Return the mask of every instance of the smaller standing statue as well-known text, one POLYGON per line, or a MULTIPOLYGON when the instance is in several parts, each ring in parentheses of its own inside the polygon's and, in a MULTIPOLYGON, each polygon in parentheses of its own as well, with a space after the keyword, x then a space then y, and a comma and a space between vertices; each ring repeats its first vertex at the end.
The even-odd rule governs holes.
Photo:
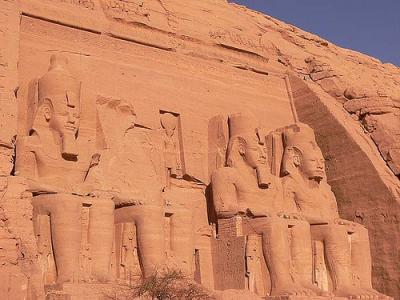
POLYGON ((177 117, 170 113, 162 113, 161 116, 161 124, 165 132, 163 142, 164 152, 164 156, 166 175, 166 184, 169 189, 170 185, 170 177, 181 177, 180 171, 181 167, 179 161, 179 153, 177 147, 176 138, 176 134, 178 121, 177 117))

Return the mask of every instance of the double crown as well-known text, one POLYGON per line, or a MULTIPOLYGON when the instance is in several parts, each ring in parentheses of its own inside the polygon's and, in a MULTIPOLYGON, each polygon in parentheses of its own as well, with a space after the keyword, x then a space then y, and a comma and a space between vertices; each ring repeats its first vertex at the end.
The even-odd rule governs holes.
POLYGON ((283 133, 284 147, 296 147, 300 149, 305 149, 311 146, 315 150, 318 146, 315 139, 315 135, 313 129, 309 126, 303 123, 298 123, 291 125, 284 128, 283 133))
POLYGON ((242 113, 237 113, 229 116, 229 130, 230 138, 237 136, 253 135, 256 136, 256 131, 258 127, 258 123, 256 118, 250 114, 242 113))
POLYGON ((79 106, 81 84, 79 80, 71 74, 68 68, 68 60, 64 55, 56 54, 51 56, 49 70, 44 76, 39 79, 38 94, 39 106, 47 99, 51 100, 54 105, 60 104, 75 107, 79 106))

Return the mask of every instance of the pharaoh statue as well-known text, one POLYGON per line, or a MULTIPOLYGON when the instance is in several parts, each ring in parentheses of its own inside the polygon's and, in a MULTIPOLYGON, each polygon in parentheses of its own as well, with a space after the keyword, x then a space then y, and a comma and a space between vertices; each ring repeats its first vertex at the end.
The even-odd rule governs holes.
POLYGON ((285 128, 283 134, 285 147, 282 168, 283 176, 284 197, 290 201, 294 201, 300 213, 310 224, 313 241, 323 241, 325 254, 331 275, 334 295, 359 299, 381 299, 387 297, 373 290, 371 280, 371 258, 369 241, 367 229, 361 225, 346 220, 340 219, 335 196, 332 192, 326 180, 324 160, 321 151, 316 142, 313 130, 305 124, 298 123, 285 128))
MULTIPOLYGON (((123 230, 121 241, 116 241, 116 247, 120 248, 122 253, 118 264, 123 265, 125 271, 133 273, 137 271, 132 251, 137 251, 143 276, 147 277, 151 275, 158 269, 164 267, 166 258, 164 242, 164 210, 161 177, 157 172, 156 155, 157 150, 153 142, 150 129, 138 127, 136 123, 136 114, 132 105, 123 100, 106 98, 98 98, 98 102, 101 124, 104 135, 105 146, 101 154, 101 162, 88 177, 88 181, 94 186, 101 187, 94 192, 99 196, 108 197, 114 200, 115 206, 115 225, 121 225, 124 229, 131 228, 132 230, 123 230), (135 235, 131 236, 134 230, 135 235), (118 119, 118 124, 114 121, 118 119)), ((126 277, 124 274, 119 277, 126 277)))
POLYGON ((229 117, 230 136, 227 155, 227 166, 217 169, 212 176, 212 185, 214 206, 218 219, 224 219, 239 216, 243 221, 243 235, 261 234, 263 252, 270 275, 271 281, 270 296, 298 295, 307 296, 314 295, 312 284, 311 270, 312 260, 310 231, 309 224, 298 215, 295 204, 285 201, 279 177, 272 176, 267 166, 265 153, 256 134, 256 125, 253 117, 243 114, 234 114, 229 117), (292 235, 291 242, 289 244, 289 235, 292 235))
MULTIPOLYGON (((45 234, 41 225, 44 217, 50 219, 51 242, 57 273, 57 283, 72 282, 78 279, 82 232, 81 225, 81 213, 84 197, 79 195, 85 184, 85 180, 91 167, 96 164, 97 155, 85 156, 78 145, 80 134, 80 96, 81 82, 71 74, 68 68, 68 60, 64 55, 56 54, 51 57, 48 72, 35 83, 37 107, 33 118, 33 124, 27 136, 20 137, 17 142, 17 150, 16 173, 26 178, 30 190, 33 194, 33 222, 38 241, 38 248, 48 248, 45 234)), ((90 214, 89 239, 91 244, 92 274, 94 281, 106 281, 108 278, 112 247, 114 216, 113 218, 114 205, 111 200, 101 199, 90 199, 91 210, 90 214)))

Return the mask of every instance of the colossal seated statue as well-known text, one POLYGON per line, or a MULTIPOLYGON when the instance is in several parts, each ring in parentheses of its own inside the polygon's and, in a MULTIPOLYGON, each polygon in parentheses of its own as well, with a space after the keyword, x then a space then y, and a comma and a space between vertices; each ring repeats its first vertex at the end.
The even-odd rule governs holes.
POLYGON ((324 159, 315 139, 313 130, 305 124, 298 123, 285 128, 283 132, 284 149, 283 164, 282 164, 284 195, 287 200, 295 202, 299 211, 310 224, 311 228, 312 240, 323 241, 325 254, 331 274, 334 295, 362 299, 383 299, 387 297, 372 289, 371 279, 371 258, 369 241, 367 229, 361 225, 345 220, 340 219, 335 196, 332 192, 326 180, 324 159))
MULTIPOLYGON (((136 245, 131 250, 136 246, 142 274, 147 277, 164 267, 166 262, 164 228, 164 204, 162 192, 161 174, 157 173, 157 161, 158 149, 155 149, 151 136, 151 130, 144 128, 137 128, 136 123, 136 114, 132 105, 123 100, 107 98, 98 98, 101 125, 104 135, 105 146, 101 153, 101 163, 92 170, 87 179, 93 187, 98 187, 94 193, 101 196, 111 198, 115 203, 115 223, 117 228, 122 227, 121 238, 116 237, 117 264, 123 266, 123 270, 117 272, 117 278, 124 278, 131 281, 130 275, 125 276, 127 261, 127 253, 124 245, 129 233, 128 228, 135 228, 135 238, 132 242, 136 245)), ((134 262, 130 261, 131 269, 135 269, 139 264, 133 266, 134 262)))
POLYGON ((261 234, 263 253, 269 270, 271 281, 271 290, 269 294, 273 296, 288 296, 293 295, 310 296, 315 294, 312 290, 312 266, 311 241, 309 224, 298 215, 295 204, 283 198, 283 192, 279 177, 272 176, 267 168, 264 150, 260 145, 256 132, 256 125, 253 117, 242 114, 230 115, 229 121, 230 135, 227 156, 227 166, 217 169, 212 175, 213 201, 218 220, 239 216, 243 221, 243 235, 261 234), (292 234, 291 242, 289 245, 289 230, 292 234))
MULTIPOLYGON (((34 84, 38 98, 34 100, 37 103, 33 118, 33 124, 27 136, 18 137, 17 147, 16 173, 26 178, 30 190, 33 194, 33 221, 39 249, 49 247, 40 244, 45 243, 46 235, 42 230, 43 217, 50 217, 51 242, 57 273, 56 283, 77 281, 79 276, 79 264, 82 232, 81 223, 81 213, 84 197, 79 195, 82 189, 89 170, 96 162, 96 154, 92 158, 81 155, 82 149, 78 147, 80 115, 80 96, 81 82, 69 72, 67 57, 58 54, 51 57, 49 71, 34 84)), ((98 198, 88 200, 91 206, 89 228, 89 239, 91 244, 92 274, 93 279, 97 281, 107 281, 109 277, 109 270, 112 247, 114 215, 114 203, 110 200, 98 198)))
POLYGON ((115 260, 113 266, 117 279, 124 280, 130 282, 139 273, 145 277, 152 275, 156 270, 161 270, 165 267, 181 270, 186 276, 193 277, 194 247, 193 208, 187 209, 188 198, 193 202, 198 200, 199 195, 203 195, 199 189, 193 190, 190 184, 182 179, 179 173, 179 159, 177 135, 178 125, 177 114, 160 111, 160 128, 150 128, 143 125, 143 115, 137 116, 132 104, 124 100, 108 97, 99 96, 97 102, 101 131, 103 135, 103 149, 101 153, 101 162, 88 174, 87 181, 93 186, 98 188, 93 193, 113 199, 116 205, 115 214, 116 235, 115 240, 115 260), (128 247, 132 250, 137 249, 136 254, 126 252, 128 247), (130 231, 136 232, 134 238, 128 237, 130 231))

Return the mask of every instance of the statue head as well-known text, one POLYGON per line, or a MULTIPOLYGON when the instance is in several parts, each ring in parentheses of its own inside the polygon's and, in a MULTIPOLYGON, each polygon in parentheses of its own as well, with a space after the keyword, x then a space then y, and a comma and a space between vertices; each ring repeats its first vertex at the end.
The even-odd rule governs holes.
POLYGON ((245 166, 256 171, 259 187, 266 188, 270 184, 269 179, 269 174, 266 161, 266 155, 264 150, 260 143, 256 130, 257 130, 257 123, 254 117, 240 113, 229 116, 230 139, 227 152, 227 166, 240 169, 245 166))
POLYGON ((124 101, 121 101, 116 108, 116 112, 118 112, 120 116, 119 116, 121 124, 125 128, 125 133, 126 133, 130 130, 135 128, 137 119, 137 116, 135 111, 132 105, 124 101))
POLYGON ((165 132, 168 137, 172 137, 176 128, 177 124, 177 117, 170 113, 165 113, 161 115, 161 124, 162 126, 165 130, 165 132))
POLYGON ((230 138, 228 146, 227 161, 227 165, 231 167, 237 167, 239 162, 244 162, 248 166, 255 169, 261 165, 265 164, 266 160, 263 150, 260 146, 256 135, 237 135, 230 138))
POLYGON ((61 141, 61 152, 64 159, 73 160, 78 156, 76 141, 79 129, 80 117, 80 82, 72 76, 67 68, 68 61, 66 57, 62 55, 56 54, 51 57, 49 71, 38 81, 38 108, 36 114, 34 125, 36 130, 46 128, 50 129, 54 134, 60 137, 61 141))
POLYGON ((49 71, 55 69, 66 69, 68 66, 68 60, 66 56, 62 54, 53 54, 50 59, 49 71))
POLYGON ((313 131, 307 124, 298 123, 293 125, 286 127, 283 134, 285 148, 284 153, 282 170, 285 175, 297 172, 301 174, 305 179, 312 180, 319 182, 326 178, 325 167, 325 162, 322 153, 315 140, 315 136, 313 131))

